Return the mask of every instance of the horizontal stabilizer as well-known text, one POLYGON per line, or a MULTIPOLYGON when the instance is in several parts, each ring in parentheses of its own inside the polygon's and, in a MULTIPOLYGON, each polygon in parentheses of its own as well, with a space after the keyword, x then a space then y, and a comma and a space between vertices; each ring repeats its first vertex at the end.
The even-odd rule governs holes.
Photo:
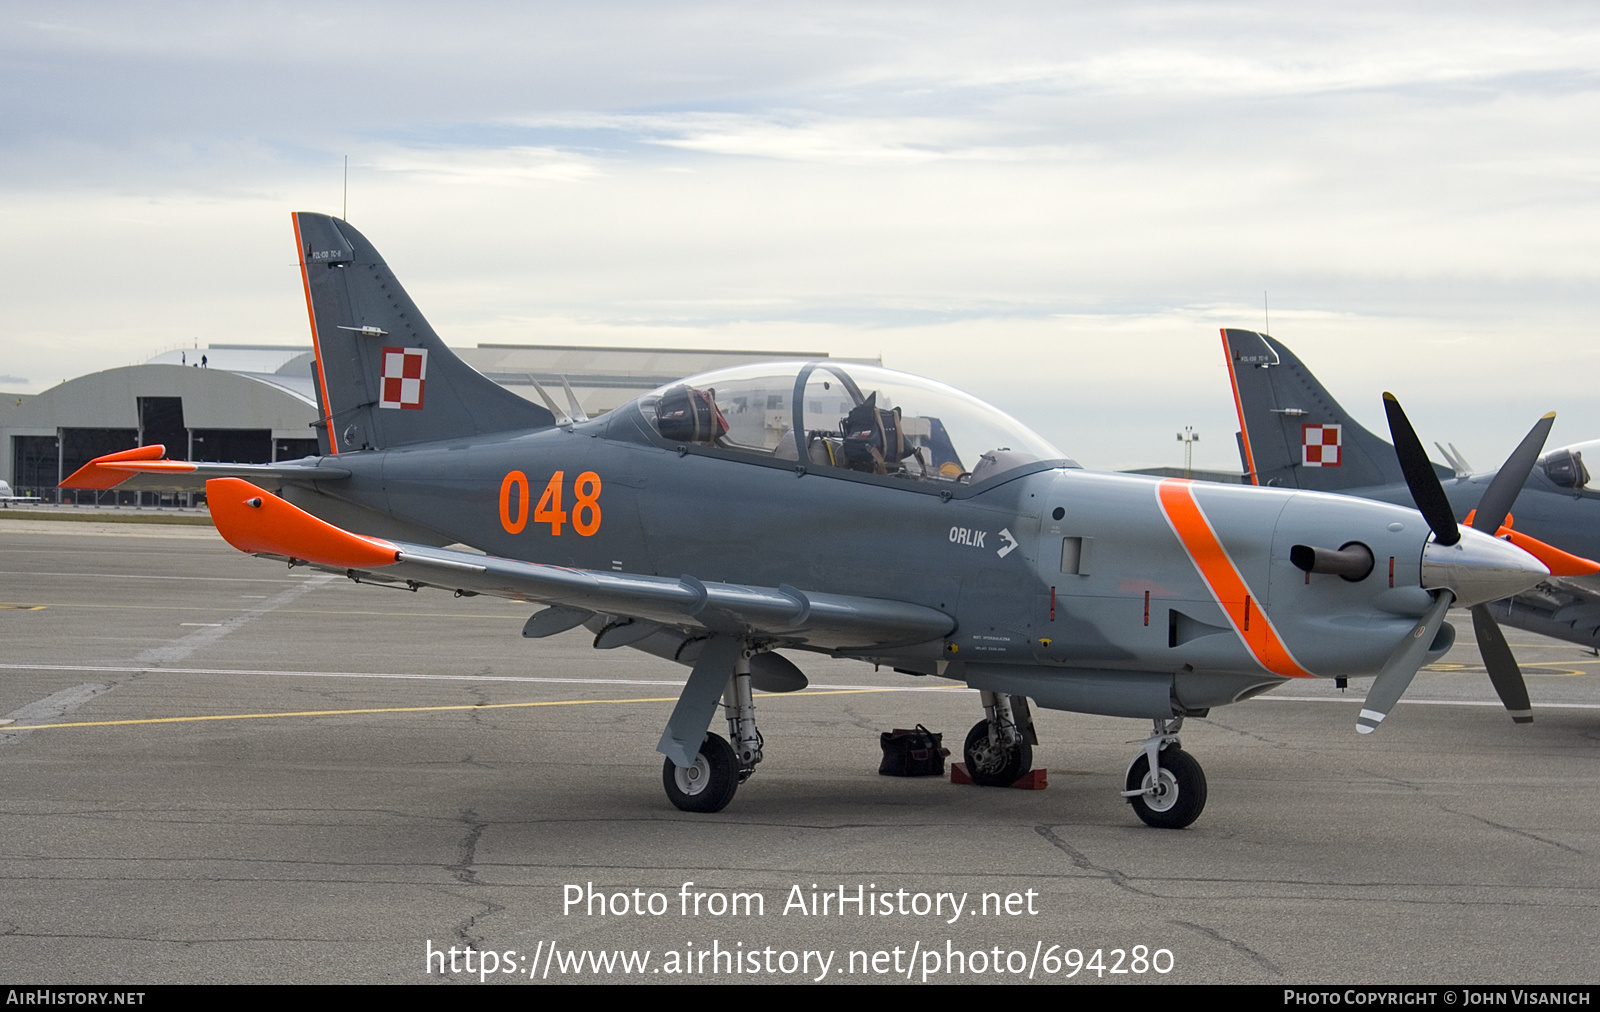
POLYGON ((219 532, 240 550, 305 562, 368 582, 433 587, 629 617, 676 628, 770 639, 772 643, 830 650, 860 650, 935 641, 954 631, 954 619, 937 609, 898 601, 833 594, 811 594, 786 585, 775 588, 701 581, 689 575, 674 578, 544 565, 404 542, 363 537, 324 522, 245 481, 225 478, 207 482, 208 501, 219 532))
POLYGON ((225 476, 206 482, 207 503, 219 533, 235 548, 251 554, 289 555, 325 566, 345 568, 379 567, 393 564, 401 553, 394 543, 349 532, 322 520, 244 480, 225 476))
POLYGON ((156 443, 95 458, 61 482, 60 488, 91 490, 119 489, 130 491, 196 492, 204 490, 208 480, 221 477, 242 477, 264 488, 278 490, 285 482, 330 480, 348 477, 350 473, 347 469, 321 464, 317 458, 270 464, 250 464, 176 461, 164 459, 165 447, 156 443))

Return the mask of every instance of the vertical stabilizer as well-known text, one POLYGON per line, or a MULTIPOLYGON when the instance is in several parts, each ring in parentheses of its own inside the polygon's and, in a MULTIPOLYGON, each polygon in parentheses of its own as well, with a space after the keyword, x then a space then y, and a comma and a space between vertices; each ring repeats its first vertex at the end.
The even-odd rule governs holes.
POLYGON ((1248 481, 1264 485, 1333 492, 1405 482, 1392 446, 1354 421, 1292 352, 1270 336, 1252 331, 1223 329, 1222 336, 1241 427, 1240 450, 1248 481))
POLYGON ((463 362, 441 342, 371 243, 348 223, 322 214, 298 211, 293 217, 315 351, 314 376, 321 415, 319 437, 326 452, 340 453, 554 425, 552 414, 493 382, 463 362))

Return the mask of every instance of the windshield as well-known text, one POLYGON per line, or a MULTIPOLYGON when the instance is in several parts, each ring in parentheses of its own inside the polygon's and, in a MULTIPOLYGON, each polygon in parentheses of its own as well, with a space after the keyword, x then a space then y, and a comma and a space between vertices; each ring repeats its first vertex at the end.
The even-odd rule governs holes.
POLYGON ((988 404, 944 384, 874 366, 825 360, 742 366, 698 375, 657 389, 639 400, 645 416, 667 440, 717 447, 815 466, 927 481, 970 483, 1032 461, 1062 459, 1060 451, 1016 420, 988 404))

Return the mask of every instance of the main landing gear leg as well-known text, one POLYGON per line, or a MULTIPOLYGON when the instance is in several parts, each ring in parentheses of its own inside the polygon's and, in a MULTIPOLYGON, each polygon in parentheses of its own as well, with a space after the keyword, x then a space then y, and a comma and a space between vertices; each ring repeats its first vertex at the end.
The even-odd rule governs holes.
POLYGON ((966 738, 963 755, 969 775, 975 784, 987 786, 1009 786, 1032 768, 1032 745, 1036 742, 1029 707, 1025 697, 987 691, 979 691, 986 717, 973 726, 966 738))
POLYGON ((743 642, 726 636, 713 636, 702 650, 657 749, 667 756, 663 769, 663 785, 668 798, 680 810, 701 813, 717 812, 725 807, 762 758, 762 737, 756 724, 750 676, 751 651, 743 642), (705 730, 712 720, 720 693, 729 739, 705 730), (700 742, 691 753, 689 744, 699 736, 700 742))
POLYGON ((1141 820, 1152 827, 1178 829, 1185 828, 1198 818, 1205 805, 1207 793, 1206 779, 1198 762, 1182 749, 1177 734, 1183 723, 1182 716, 1169 720, 1155 719, 1153 733, 1145 740, 1143 749, 1129 767, 1122 796, 1128 800, 1141 820))
POLYGON ((728 741, 707 729, 746 648, 739 638, 714 634, 705 643, 656 748, 666 756, 663 768, 663 786, 670 801, 680 810, 703 813, 718 812, 730 802, 739 784, 739 764, 728 741))
POLYGON ((738 783, 742 784, 754 771, 755 767, 762 759, 763 740, 756 724, 750 672, 750 651, 741 651, 732 677, 725 692, 723 705, 734 752, 737 758, 739 770, 738 783))

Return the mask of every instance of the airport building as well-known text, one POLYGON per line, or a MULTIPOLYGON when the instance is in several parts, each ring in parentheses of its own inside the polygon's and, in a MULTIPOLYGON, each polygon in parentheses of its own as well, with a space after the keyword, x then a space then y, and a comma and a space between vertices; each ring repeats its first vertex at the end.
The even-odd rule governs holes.
MULTIPOLYGON (((175 504, 174 497, 148 493, 57 490, 60 480, 97 456, 142 445, 162 443, 171 459, 265 463, 317 454, 318 411, 312 376, 313 352, 306 346, 215 344, 207 347, 166 352, 143 364, 107 370, 72 379, 37 395, 0 394, 0 478, 8 479, 15 495, 42 497, 48 501, 129 505, 175 504)), ((781 359, 829 359, 826 352, 682 349, 489 344, 451 350, 483 375, 538 404, 541 387, 564 408, 566 383, 588 415, 595 416, 676 379, 720 368, 781 359)), ((1195 470, 1189 474, 1203 481, 1239 482, 1238 473, 1195 470)), ((1132 473, 1184 476, 1182 468, 1146 468, 1132 473)), ((850 358, 841 361, 880 365, 879 358, 850 358)))
MULTIPOLYGON (((143 364, 107 370, 72 379, 37 395, 0 395, 0 476, 8 477, 14 493, 58 501, 129 505, 160 505, 156 493, 56 491, 59 481, 96 456, 142 445, 163 444, 172 459, 264 463, 316 454, 318 415, 310 347, 218 344, 167 352, 143 364)), ((781 359, 824 359, 826 352, 633 348, 490 344, 452 351, 488 378, 539 404, 541 386, 564 407, 566 382, 584 409, 591 417, 681 377, 725 367, 781 359)), ((847 359, 877 365, 878 359, 847 359)))

